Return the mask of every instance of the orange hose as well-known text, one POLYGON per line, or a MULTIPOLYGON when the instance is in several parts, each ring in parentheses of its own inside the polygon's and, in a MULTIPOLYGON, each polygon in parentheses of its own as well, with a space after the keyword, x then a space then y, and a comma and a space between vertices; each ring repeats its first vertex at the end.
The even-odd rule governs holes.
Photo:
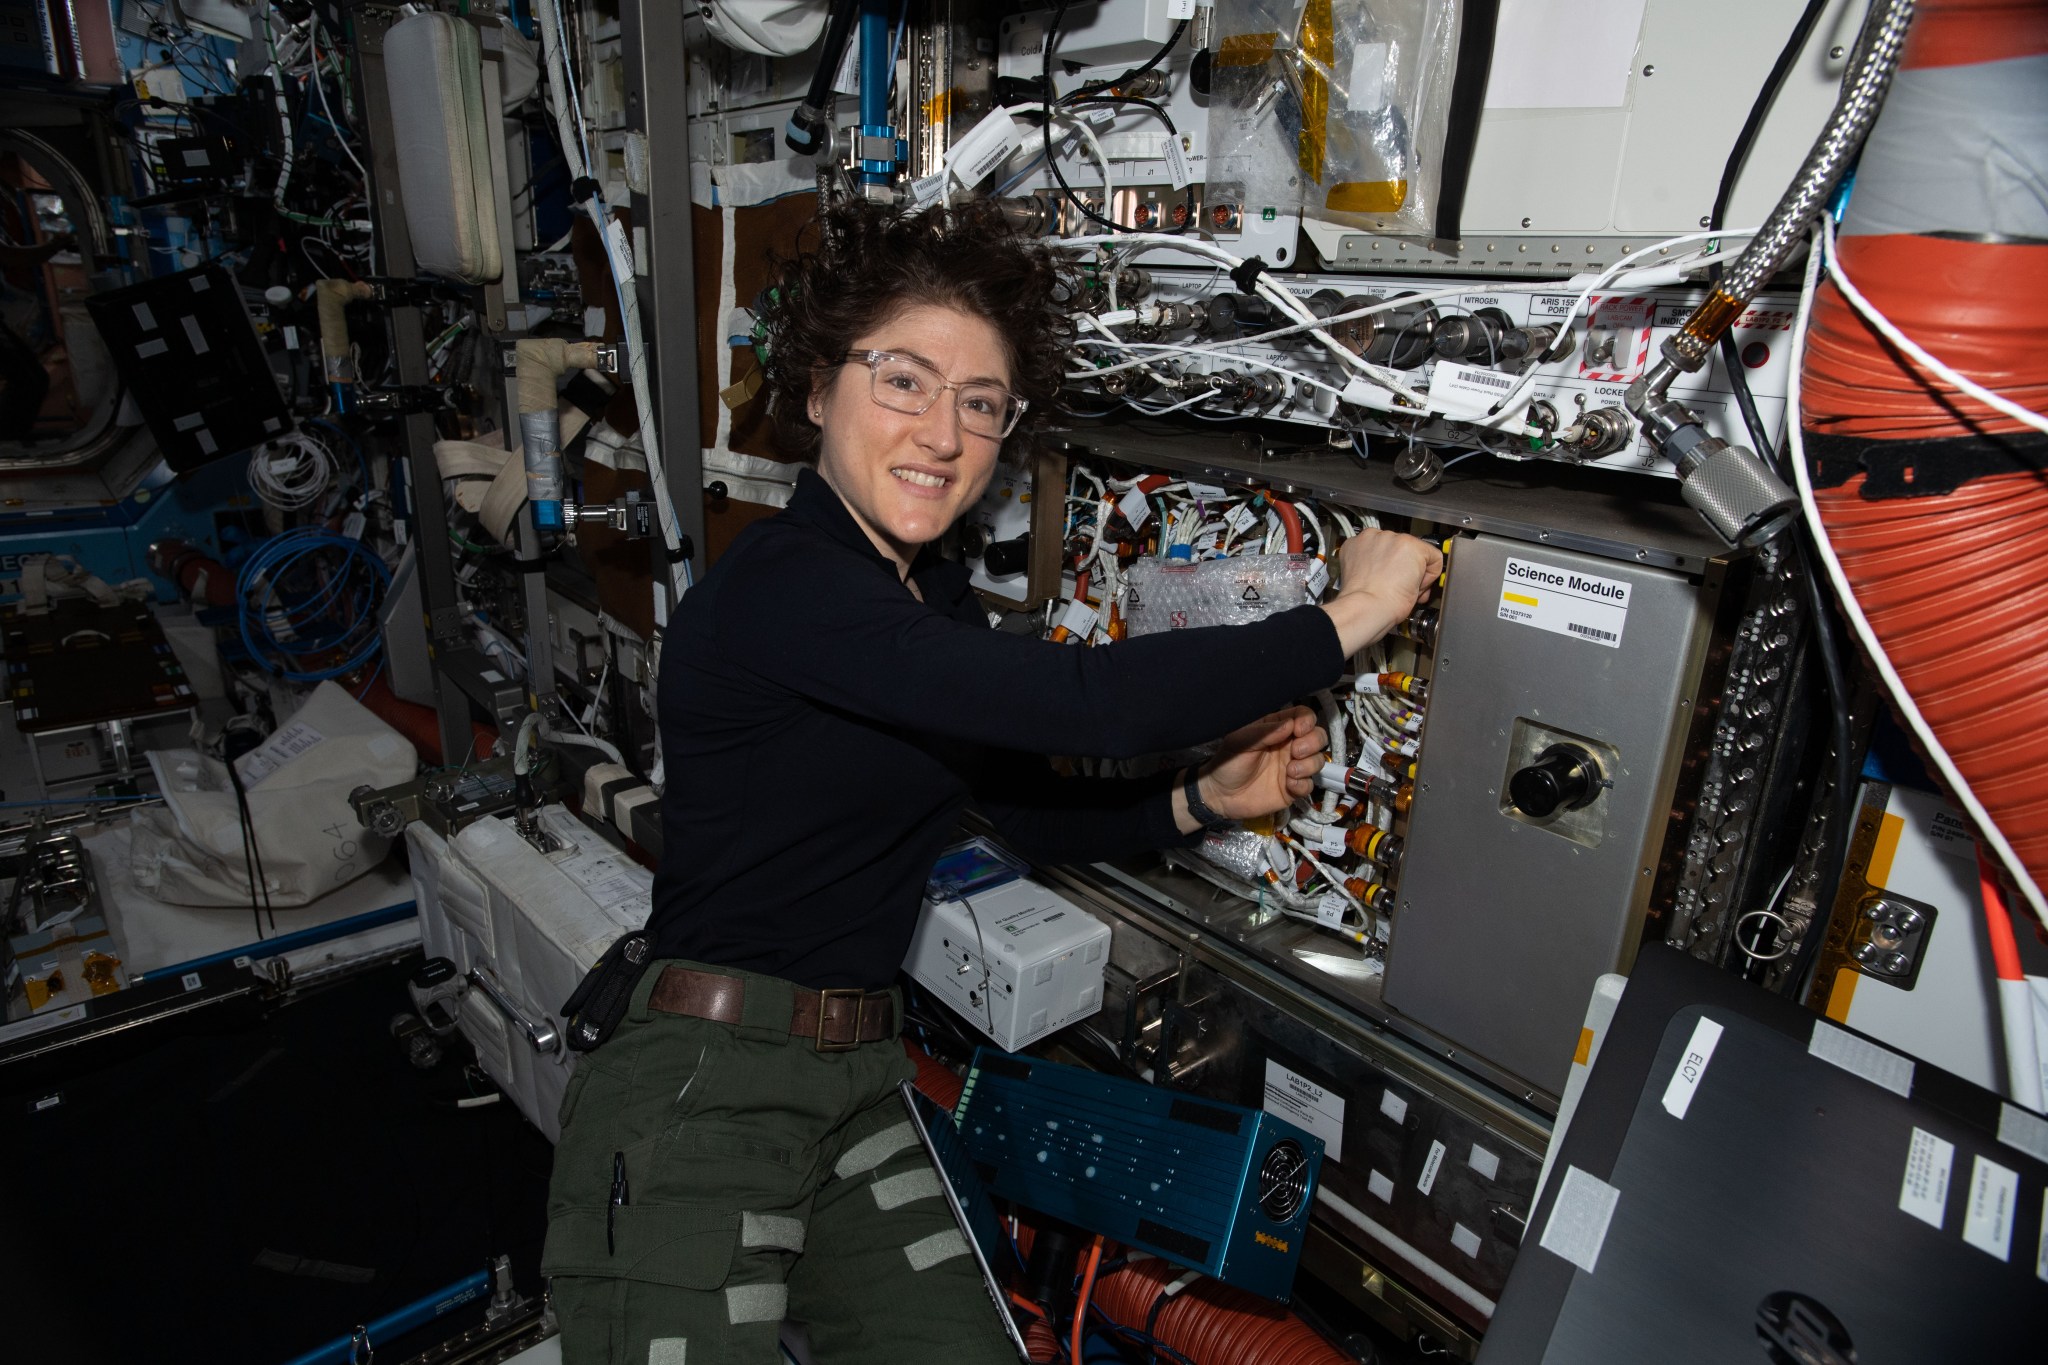
POLYGON ((922 1048, 905 1038, 902 1043, 905 1052, 918 1070, 913 1082, 919 1091, 947 1111, 954 1109, 964 1088, 964 1081, 922 1048))
POLYGON ((2038 884, 2048 884, 2048 788, 2039 775, 2048 769, 2048 598, 2041 560, 2033 549, 2048 536, 2048 482, 2031 472, 1980 478, 1943 497, 1868 501, 1860 497, 1861 475, 1839 488, 1816 491, 1821 514, 1852 590, 1903 682, 1967 782, 2038 884))
MULTIPOLYGON (((1351 1359, 1285 1308, 1210 1280, 1200 1280, 1172 1298, 1159 1314, 1152 1331, 1163 1344, 1204 1365, 1346 1365, 1351 1359)), ((1094 1287, 1094 1300, 1106 1316, 1126 1326, 1142 1330, 1160 1292, 1183 1273, 1176 1265, 1148 1259, 1100 1278, 1094 1287)))
MULTIPOLYGON (((2048 880, 2048 655, 2048 567, 2037 550, 2048 527, 2048 482, 2032 464, 2040 443, 2014 420, 1951 390, 1883 341, 1829 285, 1817 294, 1802 377, 1801 427, 1835 449, 1809 449, 1829 477, 1860 464, 1867 471, 1816 493, 1817 507, 1853 595, 1928 726, 2036 884, 2048 880)), ((1980 161, 1968 109, 1918 120, 1912 111, 1936 105, 1896 102, 1926 68, 1947 67, 1940 90, 1975 89, 1988 116, 2015 59, 2048 52, 2048 7, 2039 0, 1921 0, 1886 116, 1873 130, 1858 194, 1876 193, 1867 213, 1852 196, 1842 227, 1840 258, 1848 277, 1904 332, 1960 372, 2036 412, 2048 406, 2048 349, 2040 345, 2039 301, 2048 295, 2048 255, 2040 247, 2000 240, 1996 214, 2048 171, 2042 147, 2015 144, 2008 150, 2015 163, 1982 204, 1950 206, 1881 177, 1947 157, 1963 166, 1980 161), (1975 85, 1957 80, 1959 68, 1986 67, 1975 85), (1925 203, 1920 222, 1897 205, 1925 203), (1986 217, 1956 222, 1950 208, 1986 217)))
POLYGON ((1093 1238, 1076 1304, 1071 1341, 1071 1361, 1078 1365, 1085 1360, 1083 1345, 1086 1333, 1087 1314, 1104 1248, 1104 1238, 1098 1235, 1093 1238))
POLYGON ((1982 897, 1989 939, 1997 976, 2006 981, 2025 981, 2025 972, 2019 954, 2015 935, 2003 888, 1998 879, 1995 869, 1980 847, 1978 857, 1982 897))
MULTIPOLYGON (((1902 331, 1959 372, 2034 412, 2048 409, 2048 349, 2038 345, 2040 322, 2035 304, 2048 296, 2048 252, 2037 246, 1981 243, 1910 234, 1846 235, 1838 242, 1842 269, 1876 308, 1902 331)), ((1816 294, 1801 388, 1807 430, 1828 435, 1922 440, 2024 430, 2023 424, 1954 391, 1892 347, 1852 309, 1832 283, 1824 280, 1816 294)))
POLYGON ((1304 551, 1303 523, 1297 510, 1292 503, 1268 496, 1268 500, 1283 524, 1286 534, 1288 553, 1300 554, 1304 551))

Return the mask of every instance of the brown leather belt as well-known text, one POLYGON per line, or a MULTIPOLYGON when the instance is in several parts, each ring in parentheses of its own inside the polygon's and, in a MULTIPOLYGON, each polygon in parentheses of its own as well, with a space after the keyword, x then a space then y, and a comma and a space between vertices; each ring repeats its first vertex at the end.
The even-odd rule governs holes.
MULTIPOLYGON (((787 1030, 793 1038, 809 1040, 819 1052, 850 1051, 861 1044, 886 1040, 896 1032, 892 998, 888 991, 864 992, 856 988, 829 988, 822 991, 797 988, 787 1030)), ((663 969, 648 1000, 651 1008, 662 1012, 732 1024, 743 1022, 745 979, 669 965, 663 969)))

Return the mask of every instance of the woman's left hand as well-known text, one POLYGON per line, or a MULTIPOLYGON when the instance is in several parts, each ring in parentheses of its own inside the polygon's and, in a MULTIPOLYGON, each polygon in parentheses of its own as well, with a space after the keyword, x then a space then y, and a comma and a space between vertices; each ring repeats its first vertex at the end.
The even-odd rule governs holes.
POLYGON ((1310 794, 1329 739, 1310 709, 1298 705, 1265 717, 1225 737, 1217 754, 1199 769, 1199 788, 1203 802, 1220 816, 1242 820, 1256 818, 1284 809, 1295 800, 1310 794))

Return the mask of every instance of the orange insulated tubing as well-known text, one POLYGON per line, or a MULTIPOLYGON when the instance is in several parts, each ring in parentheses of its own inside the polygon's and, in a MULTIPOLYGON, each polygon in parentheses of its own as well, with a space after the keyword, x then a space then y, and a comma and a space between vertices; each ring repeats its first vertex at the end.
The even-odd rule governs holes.
MULTIPOLYGON (((1822 518, 1859 605, 1927 722, 2038 886, 2048 884, 2048 553, 2048 438, 1949 389, 1889 346, 1825 283, 1817 293, 1802 378, 1802 412, 1822 518)), ((2035 412, 2048 409, 2048 218, 2037 189, 2048 177, 2048 149, 2036 133, 2048 114, 2048 4, 2040 0, 1923 0, 1887 103, 1869 137, 1841 231, 1843 271, 1901 331, 1957 370, 2035 412)))

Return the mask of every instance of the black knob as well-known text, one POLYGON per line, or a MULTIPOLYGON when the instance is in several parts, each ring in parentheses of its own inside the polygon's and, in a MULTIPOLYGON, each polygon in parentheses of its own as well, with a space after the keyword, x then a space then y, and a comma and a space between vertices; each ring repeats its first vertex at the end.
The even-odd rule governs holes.
POLYGON ((1005 576, 1023 572, 1028 565, 1029 553, 1029 535, 1004 541, 994 542, 987 545, 983 558, 984 568, 991 576, 1005 576))
POLYGON ((1551 745, 1539 755, 1536 762, 1515 772, 1508 783, 1511 803, 1524 814, 1539 819, 1587 805, 1596 797, 1603 781, 1599 765, 1592 755, 1578 745, 1562 744, 1551 745))

